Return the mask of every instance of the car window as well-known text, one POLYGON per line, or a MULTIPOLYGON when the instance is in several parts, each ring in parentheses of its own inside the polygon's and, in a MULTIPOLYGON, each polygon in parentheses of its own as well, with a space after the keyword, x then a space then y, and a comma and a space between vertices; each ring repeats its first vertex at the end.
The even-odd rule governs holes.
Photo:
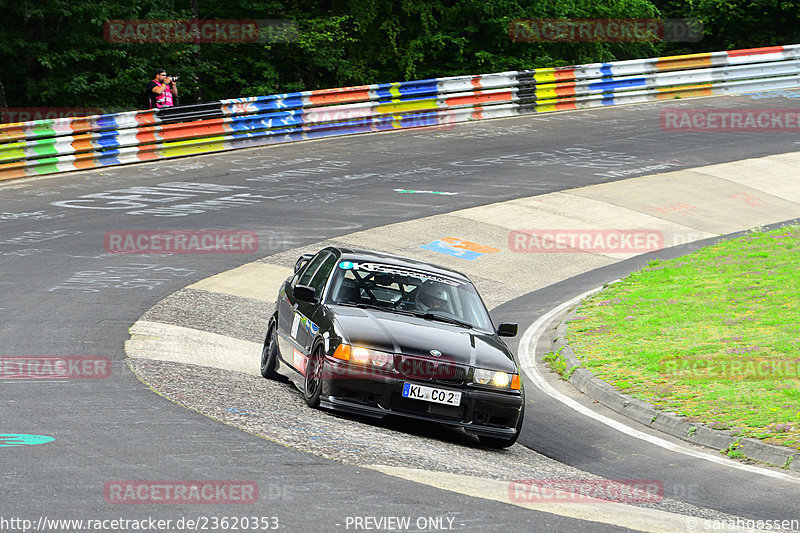
POLYGON ((325 284, 336 262, 336 256, 330 254, 321 265, 311 280, 309 285, 315 289, 318 296, 322 294, 325 284))
POLYGON ((298 280, 297 284, 302 285, 308 285, 316 271, 323 262, 330 254, 328 251, 318 253, 308 264, 298 280))
POLYGON ((341 261, 335 275, 329 297, 333 303, 351 305, 365 304, 399 310, 429 312, 441 315, 448 315, 467 323, 480 330, 492 332, 492 324, 484 305, 471 283, 423 271, 386 264, 341 261))

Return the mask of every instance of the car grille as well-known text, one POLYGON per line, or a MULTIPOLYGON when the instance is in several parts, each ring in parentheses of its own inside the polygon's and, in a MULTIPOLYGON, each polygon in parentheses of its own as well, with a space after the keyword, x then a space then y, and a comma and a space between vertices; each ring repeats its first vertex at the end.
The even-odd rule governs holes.
POLYGON ((453 386, 463 385, 467 377, 468 367, 447 362, 401 355, 396 363, 396 368, 404 378, 420 381, 425 381, 453 386))

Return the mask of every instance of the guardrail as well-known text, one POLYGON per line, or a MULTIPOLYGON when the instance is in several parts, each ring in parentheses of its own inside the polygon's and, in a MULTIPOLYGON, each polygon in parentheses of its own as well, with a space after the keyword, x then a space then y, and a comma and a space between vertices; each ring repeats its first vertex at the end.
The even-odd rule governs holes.
POLYGON ((218 101, 196 105, 75 118, 64 118, 0 125, 0 180, 109 166, 340 135, 449 124, 459 122, 545 112, 690 97, 729 94, 800 87, 800 44, 772 47, 528 70, 330 89, 218 101))

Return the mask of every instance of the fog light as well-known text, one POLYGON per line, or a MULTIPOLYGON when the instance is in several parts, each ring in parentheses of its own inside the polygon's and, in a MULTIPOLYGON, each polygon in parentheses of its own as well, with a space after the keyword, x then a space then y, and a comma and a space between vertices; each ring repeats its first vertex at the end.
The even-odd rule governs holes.
POLYGON ((371 356, 371 360, 373 365, 378 367, 382 367, 386 366, 390 359, 389 354, 384 352, 373 352, 371 356))
POLYGON ((474 373, 473 382, 484 385, 489 383, 492 378, 493 372, 483 369, 475 369, 474 373))

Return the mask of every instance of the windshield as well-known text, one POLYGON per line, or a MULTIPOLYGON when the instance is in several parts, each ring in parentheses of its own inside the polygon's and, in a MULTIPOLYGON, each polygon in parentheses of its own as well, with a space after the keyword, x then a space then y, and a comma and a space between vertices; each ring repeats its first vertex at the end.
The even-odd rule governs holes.
POLYGON ((359 263, 348 261, 340 261, 336 269, 330 293, 332 303, 336 304, 378 308, 390 311, 404 312, 466 326, 489 332, 493 329, 488 313, 472 284, 436 274, 382 263, 359 263))

